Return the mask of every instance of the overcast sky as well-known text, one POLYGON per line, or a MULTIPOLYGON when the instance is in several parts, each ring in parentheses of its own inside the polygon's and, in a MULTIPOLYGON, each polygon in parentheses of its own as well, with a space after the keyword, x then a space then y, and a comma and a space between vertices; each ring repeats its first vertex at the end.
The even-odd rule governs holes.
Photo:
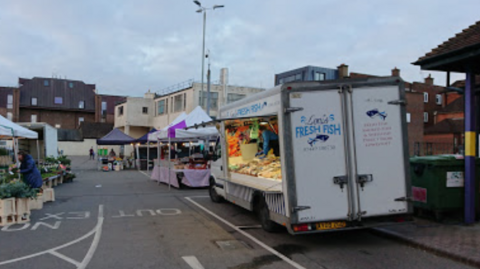
MULTIPOLYGON (((389 75, 392 68, 398 67, 404 80, 420 81, 430 73, 410 64, 441 43, 479 20, 480 0, 447 1, 443 0, 375 0, 363 1, 343 0, 201 0, 204 6, 209 7, 218 4, 226 7, 207 12, 206 48, 210 50, 212 75, 212 80, 218 80, 220 67, 229 67, 231 84, 269 88, 273 86, 274 74, 308 65, 336 68, 341 63, 349 64, 350 71, 378 75, 389 75)), ((199 81, 201 77, 202 35, 202 14, 196 13, 197 7, 191 0, 147 0, 125 1, 88 0, 76 1, 52 0, 0 0, 0 86, 17 86, 19 76, 24 78, 60 76, 95 84, 100 93, 139 96, 149 89, 156 91, 192 78, 199 81)), ((445 78, 442 73, 432 73, 436 84, 445 84, 445 78)))

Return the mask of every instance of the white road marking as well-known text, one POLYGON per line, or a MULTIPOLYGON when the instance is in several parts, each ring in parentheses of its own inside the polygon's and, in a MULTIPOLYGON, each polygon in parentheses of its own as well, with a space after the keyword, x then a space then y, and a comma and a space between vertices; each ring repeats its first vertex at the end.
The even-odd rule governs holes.
POLYGON ((127 217, 135 217, 135 215, 129 215, 125 214, 125 212, 121 210, 119 212, 120 215, 118 216, 112 216, 112 218, 116 218, 127 217))
POLYGON ((61 224, 61 221, 56 221, 54 225, 50 225, 49 223, 39 222, 35 223, 35 224, 32 228, 31 230, 33 231, 38 229, 38 227, 40 227, 42 225, 51 229, 55 229, 55 230, 59 228, 61 224))
POLYGON ((103 205, 100 205, 99 208, 98 221, 96 229, 97 230, 95 234, 94 239, 88 252, 81 264, 76 268, 79 269, 85 269, 93 257, 94 254, 98 246, 99 241, 101 236, 103 221, 104 221, 103 210, 103 205))
POLYGON ((79 262, 58 252, 56 251, 50 251, 49 254, 53 255, 68 262, 73 264, 78 267, 80 264, 79 262))
POLYGON ((98 220, 97 225, 91 231, 77 239, 56 247, 43 251, 22 257, 1 262, 0 261, 0 266, 17 262, 29 259, 40 256, 46 254, 50 254, 62 259, 71 263, 76 262, 77 269, 85 269, 91 260, 95 252, 99 242, 101 234, 104 217, 103 215, 104 209, 103 205, 99 205, 99 209, 98 220), (57 250, 62 249, 77 243, 91 236, 91 235, 95 235, 92 243, 85 257, 81 263, 79 263, 72 259, 64 255, 57 252, 57 250))
POLYGON ((182 257, 189 266, 193 269, 205 269, 198 260, 195 256, 185 256, 183 257, 182 257))
POLYGON ((64 214, 64 212, 62 212, 55 214, 45 213, 46 217, 39 219, 40 220, 44 220, 52 218, 60 220, 64 219, 62 218, 64 217, 59 217, 59 216, 64 214))
POLYGON ((151 176, 144 172, 139 170, 139 172, 143 174, 150 179, 151 179, 151 176))
MULTIPOLYGON (((306 269, 306 268, 295 262, 264 243, 253 236, 247 233, 231 223, 217 215, 201 205, 191 199, 191 197, 186 197, 184 198, 204 211, 233 229, 240 233, 254 242, 271 253, 293 266, 294 268, 301 269, 306 269)), ((205 196, 203 197, 207 197, 209 196, 205 196)))
POLYGON ((160 209, 156 210, 157 213, 161 215, 168 215, 166 216, 174 215, 178 215, 182 213, 180 209, 172 208, 163 208, 165 209, 160 209))

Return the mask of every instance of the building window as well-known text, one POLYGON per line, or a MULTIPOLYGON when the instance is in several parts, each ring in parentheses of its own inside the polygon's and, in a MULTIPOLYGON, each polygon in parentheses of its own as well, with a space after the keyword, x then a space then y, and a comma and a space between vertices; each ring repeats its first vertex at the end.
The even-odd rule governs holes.
POLYGON ((279 84, 283 84, 284 83, 284 79, 282 78, 280 79, 279 80, 279 84))
POLYGON ((170 101, 171 105, 171 111, 173 114, 174 110, 174 104, 173 97, 171 97, 171 103, 170 101))
MULTIPOLYGON (((215 110, 219 109, 218 108, 218 92, 210 92, 210 109, 215 110)), ((203 105, 204 103, 206 108, 207 104, 207 99, 208 93, 204 92, 203 95, 204 96, 203 105)))
POLYGON ((441 105, 442 103, 442 95, 440 94, 436 94, 436 103, 437 105, 441 105))
POLYGON ((161 115, 165 114, 165 104, 166 100, 161 100, 157 102, 157 115, 161 115))
POLYGON ((7 109, 13 109, 13 95, 9 94, 8 96, 7 94, 7 109))
POLYGON ((406 122, 409 123, 411 122, 411 114, 410 113, 406 113, 406 122))
POLYGON ((68 85, 68 86, 71 90, 72 88, 73 90, 74 84, 73 82, 69 82, 68 85))
POLYGON ((43 82, 44 86, 49 86, 50 82, 49 84, 49 80, 44 80, 44 84, 43 82))
POLYGON ((37 106, 37 101, 38 101, 36 97, 32 97, 31 100, 31 105, 33 106, 37 106))
POLYGON ((165 113, 168 113, 169 109, 168 111, 168 99, 169 98, 165 99, 165 113))
POLYGON ((240 100, 246 97, 246 95, 244 94, 228 93, 227 98, 227 104, 230 103, 240 100))
POLYGON ((102 117, 106 117, 107 111, 107 102, 103 101, 101 104, 101 113, 102 117))
POLYGON ((37 121, 37 115, 33 114, 31 116, 31 123, 36 123, 37 121))
POLYGON ((179 112, 183 111, 183 95, 181 94, 174 96, 174 112, 179 112))
POLYGON ((428 112, 424 112, 424 122, 427 123, 428 123, 429 117, 428 112))
POLYGON ((429 96, 427 92, 424 92, 424 103, 428 103, 429 99, 429 96))
POLYGON ((84 109, 85 107, 85 102, 83 101, 79 101, 79 109, 84 109))
POLYGON ((296 74, 295 77, 296 82, 297 81, 302 80, 302 74, 300 73, 301 74, 296 74))
POLYGON ((79 124, 80 125, 83 121, 84 123, 84 117, 80 117, 78 118, 79 124))
POLYGON ((148 114, 148 107, 142 107, 142 113, 144 114, 148 114))
POLYGON ((325 75, 324 73, 316 72, 314 74, 314 81, 321 81, 325 80, 325 75))
POLYGON ((184 93, 184 98, 183 96, 184 100, 184 110, 186 110, 186 93, 184 93))
POLYGON ((11 121, 13 120, 13 114, 11 112, 7 112, 7 119, 11 121))
POLYGON ((121 116, 124 114, 124 108, 125 107, 121 106, 119 107, 118 108, 118 115, 121 116))
POLYGON ((55 97, 54 100, 54 104, 63 104, 63 98, 61 97, 55 97))
POLYGON ((55 124, 55 128, 60 129, 61 127, 61 125, 59 124, 55 124))

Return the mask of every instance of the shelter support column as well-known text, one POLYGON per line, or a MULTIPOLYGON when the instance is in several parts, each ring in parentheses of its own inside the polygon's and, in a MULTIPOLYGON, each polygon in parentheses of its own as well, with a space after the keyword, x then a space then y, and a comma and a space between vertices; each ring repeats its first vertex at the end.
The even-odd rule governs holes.
POLYGON ((475 84, 474 80, 475 76, 471 69, 467 67, 465 91, 465 175, 464 179, 465 193, 465 209, 464 214, 465 220, 465 224, 471 224, 475 222, 475 198, 477 190, 476 188, 475 171, 476 138, 475 117, 475 108, 474 103, 475 99, 474 88, 475 84))

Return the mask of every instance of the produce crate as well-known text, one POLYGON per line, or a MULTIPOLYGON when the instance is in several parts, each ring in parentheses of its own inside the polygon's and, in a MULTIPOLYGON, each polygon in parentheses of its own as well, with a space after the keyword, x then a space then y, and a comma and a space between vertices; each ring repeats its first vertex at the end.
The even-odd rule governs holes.
POLYGON ((53 188, 48 188, 43 190, 43 202, 48 202, 53 201, 51 202, 55 201, 55 193, 53 188))
POLYGON ((4 226, 8 225, 15 224, 16 207, 15 198, 8 198, 6 199, 1 199, 0 202, 0 226, 4 226))
POLYGON ((29 205, 30 205, 29 200, 31 199, 27 198, 17 198, 15 199, 16 205, 16 210, 17 210, 15 218, 17 224, 20 224, 30 222, 30 215, 31 213, 29 205))

